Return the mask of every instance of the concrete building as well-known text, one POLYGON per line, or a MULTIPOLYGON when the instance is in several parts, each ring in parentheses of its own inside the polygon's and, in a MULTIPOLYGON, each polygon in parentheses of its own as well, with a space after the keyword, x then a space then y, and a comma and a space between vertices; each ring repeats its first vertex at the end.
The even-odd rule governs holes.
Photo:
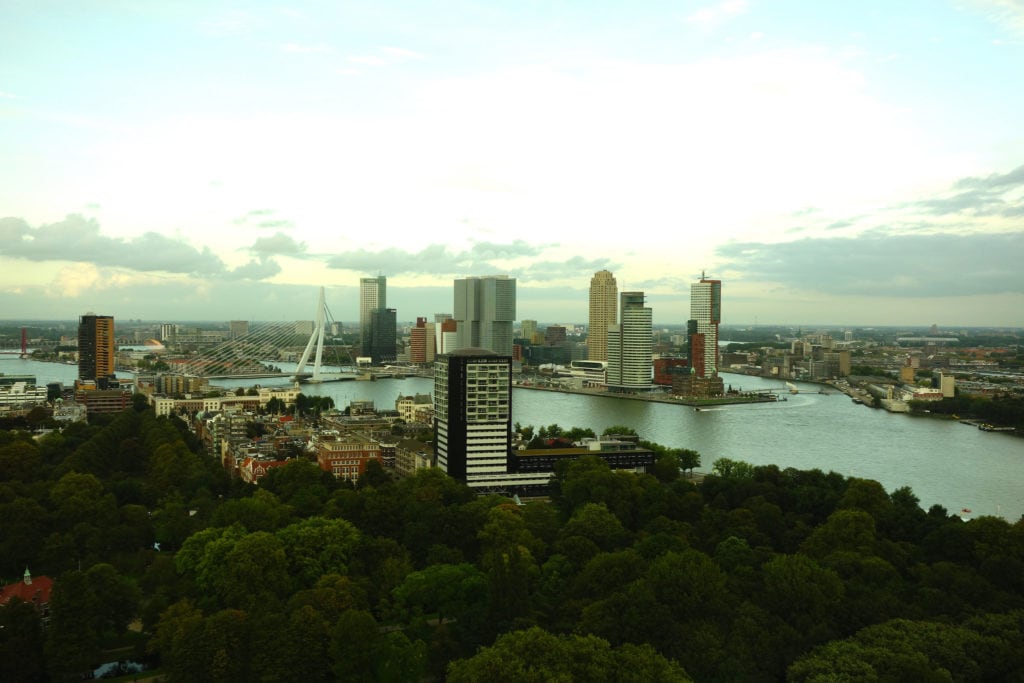
POLYGON ((590 282, 589 301, 589 322, 587 342, 589 360, 608 360, 608 327, 618 323, 617 314, 618 297, 617 282, 610 271, 603 270, 595 273, 590 282))
POLYGON ((106 388, 107 379, 115 375, 115 353, 114 318, 110 316, 87 314, 80 316, 78 331, 78 380, 93 380, 102 388, 106 388))
POLYGON ((695 327, 695 335, 699 335, 699 339, 695 340, 691 337, 691 366, 698 378, 718 374, 718 359, 719 325, 721 321, 721 281, 703 278, 699 282, 691 284, 691 311, 690 315, 695 327), (700 347, 699 354, 695 347, 700 347))
POLYGON ((512 428, 511 415, 511 357, 480 348, 465 348, 439 357, 435 362, 434 395, 434 417, 436 465, 449 475, 472 486, 485 476, 507 473, 512 428))
POLYGON ((431 424, 432 420, 433 408, 432 398, 430 394, 417 394, 411 395, 400 395, 396 400, 395 405, 395 409, 406 423, 431 424))
POLYGON ((454 280, 454 318, 457 322, 457 345, 459 349, 467 348, 486 349, 504 356, 511 356, 513 344, 513 325, 516 315, 516 279, 503 276, 474 277, 454 280))
POLYGON ((386 308, 386 277, 382 275, 372 277, 365 277, 360 279, 359 319, 360 331, 360 353, 367 356, 369 348, 372 316, 373 311, 386 308))
POLYGON ((621 323, 609 325, 607 338, 608 342, 608 361, 607 379, 609 391, 618 392, 650 391, 653 387, 652 330, 652 308, 645 306, 644 292, 622 292, 620 309, 621 323))

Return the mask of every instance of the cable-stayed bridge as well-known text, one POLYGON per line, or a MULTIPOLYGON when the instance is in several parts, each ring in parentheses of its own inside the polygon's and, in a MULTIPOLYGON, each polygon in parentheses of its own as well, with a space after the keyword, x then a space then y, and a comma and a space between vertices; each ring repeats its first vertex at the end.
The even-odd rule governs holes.
POLYGON ((247 334, 223 342, 188 357, 165 359, 172 371, 185 375, 210 379, 290 377, 296 381, 314 383, 356 378, 355 368, 349 350, 336 346, 328 346, 326 360, 324 343, 326 330, 333 321, 325 301, 323 288, 321 286, 312 333, 307 340, 297 330, 297 322, 252 323, 247 334), (298 358, 294 369, 282 370, 280 365, 292 365, 298 358))

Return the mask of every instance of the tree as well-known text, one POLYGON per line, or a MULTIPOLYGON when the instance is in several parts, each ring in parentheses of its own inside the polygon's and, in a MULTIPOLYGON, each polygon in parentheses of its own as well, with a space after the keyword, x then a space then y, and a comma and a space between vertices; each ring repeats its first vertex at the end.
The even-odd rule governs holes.
POLYGON ((85 574, 80 571, 69 571, 60 576, 54 585, 50 603, 50 622, 47 631, 45 649, 48 672, 56 680, 76 679, 81 674, 91 669, 91 665, 98 661, 100 650, 100 632, 96 629, 99 613, 101 608, 85 574))
POLYGON ((681 682, 690 680, 685 671, 676 663, 666 659, 647 646, 629 646, 614 650, 606 640, 593 636, 555 636, 538 627, 533 627, 527 630, 511 632, 500 637, 493 646, 482 649, 471 658, 452 662, 449 667, 447 680, 451 683, 488 682, 546 683, 550 681, 585 681, 598 683, 605 681, 650 681, 681 682))
POLYGON ((350 560, 357 547, 360 536, 359 531, 349 522, 343 519, 329 519, 314 517, 297 522, 277 531, 276 536, 282 543, 284 552, 288 562, 288 573, 299 587, 312 587, 321 576, 329 574, 347 575, 350 560))
POLYGON ((403 634, 397 631, 382 633, 376 621, 370 613, 364 611, 350 610, 341 615, 331 632, 329 651, 331 668, 337 680, 350 681, 399 681, 418 680, 426 670, 426 649, 422 641, 412 642, 403 634))
POLYGON ((43 681, 45 676, 43 649, 44 638, 39 613, 34 605, 16 597, 0 609, 0 680, 11 681, 43 681))
POLYGON ((712 473, 724 479, 735 479, 740 480, 753 478, 754 472, 754 466, 747 462, 725 458, 719 458, 713 462, 712 473))
POLYGON ((685 448, 681 448, 674 451, 678 460, 680 468, 690 473, 691 477, 694 469, 701 466, 701 454, 695 450, 685 448))
POLYGON ((613 425, 606 428, 601 432, 602 436, 616 435, 633 436, 639 436, 633 428, 622 425, 613 425))

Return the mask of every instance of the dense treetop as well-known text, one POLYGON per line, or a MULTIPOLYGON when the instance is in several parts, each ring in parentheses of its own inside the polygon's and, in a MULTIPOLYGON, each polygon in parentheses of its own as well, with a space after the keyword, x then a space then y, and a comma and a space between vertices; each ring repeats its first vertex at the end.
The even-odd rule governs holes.
POLYGON ((500 496, 482 497, 435 469, 399 481, 375 467, 355 486, 337 481, 307 460, 295 459, 253 487, 231 480, 216 460, 202 453, 184 423, 132 409, 100 424, 78 424, 36 440, 23 432, 0 432, 0 573, 12 582, 26 569, 56 578, 48 626, 42 629, 36 611, 15 604, 0 611, 0 680, 72 680, 120 647, 129 657, 148 658, 174 680, 545 680, 876 680, 898 678, 965 680, 1020 679, 1024 671, 1024 523, 986 517, 965 522, 938 506, 923 511, 910 488, 887 492, 876 482, 818 470, 800 471, 719 458, 700 484, 686 474, 701 462, 694 450, 657 448, 658 464, 650 475, 611 471, 599 458, 583 457, 558 469, 550 502, 515 503, 500 496))

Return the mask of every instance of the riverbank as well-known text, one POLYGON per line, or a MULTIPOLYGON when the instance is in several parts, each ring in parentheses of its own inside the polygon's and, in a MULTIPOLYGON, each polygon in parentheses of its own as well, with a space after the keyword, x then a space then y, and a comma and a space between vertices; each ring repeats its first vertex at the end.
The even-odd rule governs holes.
MULTIPOLYGON (((613 399, 623 399, 685 406, 694 408, 753 403, 773 403, 780 400, 774 393, 766 392, 756 392, 713 398, 703 398, 678 396, 661 392, 641 393, 612 393, 602 388, 573 388, 561 386, 545 386, 526 383, 516 383, 513 388, 601 397, 613 399)), ((786 400, 784 396, 781 400, 786 400)))

